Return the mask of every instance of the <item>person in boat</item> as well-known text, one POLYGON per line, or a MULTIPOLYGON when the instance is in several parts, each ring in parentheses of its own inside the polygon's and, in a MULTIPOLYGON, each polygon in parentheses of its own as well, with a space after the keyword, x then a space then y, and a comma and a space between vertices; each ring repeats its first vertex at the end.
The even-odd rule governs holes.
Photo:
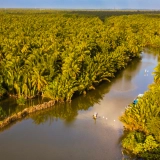
POLYGON ((98 115, 99 114, 95 112, 93 115, 93 118, 96 119, 98 115))

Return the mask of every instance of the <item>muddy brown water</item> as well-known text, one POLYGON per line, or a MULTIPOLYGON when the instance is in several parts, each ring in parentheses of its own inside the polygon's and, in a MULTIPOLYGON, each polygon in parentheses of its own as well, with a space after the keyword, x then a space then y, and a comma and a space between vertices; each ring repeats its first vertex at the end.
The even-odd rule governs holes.
MULTIPOLYGON (((158 62, 158 56, 146 50, 142 54, 142 58, 133 60, 129 66, 115 76, 111 83, 104 83, 97 87, 95 91, 91 91, 86 95, 77 97, 70 103, 64 103, 58 104, 49 109, 38 112, 1 130, 0 135, 0 159, 3 160, 121 160, 123 157, 121 152, 120 139, 123 133, 123 124, 117 119, 124 111, 126 106, 133 101, 133 100, 139 93, 143 93, 148 90, 148 85, 153 82, 153 77, 152 73, 158 62), (92 117, 93 113, 98 111, 98 117, 95 121, 92 117)), ((17 110, 19 110, 11 98, 0 103, 5 109, 7 113, 17 110)), ((39 103, 35 101, 31 103, 39 103)), ((42 101, 38 99, 37 101, 42 101)))

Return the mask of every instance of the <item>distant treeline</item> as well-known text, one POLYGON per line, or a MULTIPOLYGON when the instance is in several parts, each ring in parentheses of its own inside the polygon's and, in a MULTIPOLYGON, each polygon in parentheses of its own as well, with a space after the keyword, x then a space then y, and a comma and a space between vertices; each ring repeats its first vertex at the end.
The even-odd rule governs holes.
POLYGON ((152 15, 156 14, 160 14, 160 10, 74 10, 69 12, 71 12, 71 13, 83 15, 88 16, 97 16, 103 21, 107 18, 113 16, 129 15, 144 14, 144 15, 148 14, 152 14, 152 15))
POLYGON ((61 13, 65 13, 67 15, 76 14, 78 16, 97 17, 98 17, 103 21, 107 18, 113 16, 130 15, 144 14, 144 15, 148 14, 155 15, 160 14, 160 10, 144 10, 140 9, 138 10, 130 9, 132 10, 124 9, 120 10, 116 9, 109 9, 107 10, 103 9, 99 10, 91 9, 81 9, 77 10, 71 9, 62 10, 58 9, 46 9, 42 8, 28 9, 12 9, 14 8, 9 9, 1 8, 0 11, 2 11, 8 14, 41 14, 48 14, 61 13))

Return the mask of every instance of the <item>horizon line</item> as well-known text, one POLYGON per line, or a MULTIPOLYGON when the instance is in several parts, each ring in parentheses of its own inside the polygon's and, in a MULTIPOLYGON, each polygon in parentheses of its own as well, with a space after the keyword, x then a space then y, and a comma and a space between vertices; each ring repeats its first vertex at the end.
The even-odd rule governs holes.
POLYGON ((52 10, 96 10, 103 11, 107 10, 105 11, 110 10, 114 10, 112 11, 119 10, 127 10, 140 11, 138 10, 143 11, 147 11, 145 10, 154 11, 152 10, 156 11, 160 11, 160 9, 140 9, 132 8, 134 9, 130 8, 126 8, 118 9, 119 8, 115 9, 117 8, 111 8, 105 9, 101 8, 103 9, 98 8, 100 9, 92 8, 94 9, 86 8, 82 9, 84 8, 47 8, 43 7, 45 8, 41 7, 12 7, 14 8, 8 7, 0 7, 0 9, 33 9, 37 10, 37 9, 52 10))

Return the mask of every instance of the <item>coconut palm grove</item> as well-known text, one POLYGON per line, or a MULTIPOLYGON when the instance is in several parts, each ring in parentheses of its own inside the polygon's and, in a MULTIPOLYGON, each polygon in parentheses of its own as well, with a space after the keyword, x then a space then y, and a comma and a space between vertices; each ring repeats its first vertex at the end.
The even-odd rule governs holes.
MULTIPOLYGON (((138 12, 131 14, 131 12, 120 13, 116 12, 108 16, 103 16, 102 20, 100 16, 68 11, 45 10, 23 9, 0 9, 0 98, 3 99, 13 95, 17 101, 17 103, 22 104, 27 100, 39 96, 46 97, 52 100, 56 103, 65 102, 70 103, 74 96, 85 94, 91 90, 95 89, 97 85, 105 81, 109 83, 118 71, 123 70, 134 58, 139 57, 144 47, 160 48, 160 13, 138 12)), ((149 87, 137 104, 131 104, 125 111, 123 115, 119 118, 124 126, 124 136, 122 140, 122 146, 126 153, 129 153, 148 160, 156 160, 160 159, 160 101, 159 97, 160 93, 160 64, 155 68, 154 75, 154 82, 149 87)), ((0 121, 6 118, 1 108, 0 111, 0 121)))

